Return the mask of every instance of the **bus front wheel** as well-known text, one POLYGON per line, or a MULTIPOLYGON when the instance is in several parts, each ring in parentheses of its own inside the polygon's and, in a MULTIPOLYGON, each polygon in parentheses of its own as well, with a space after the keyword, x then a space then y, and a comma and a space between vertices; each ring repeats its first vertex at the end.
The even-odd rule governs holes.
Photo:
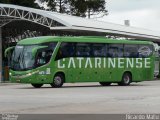
POLYGON ((132 80, 131 74, 127 72, 125 74, 124 72, 121 82, 118 83, 118 85, 122 86, 126 86, 130 85, 130 84, 132 80))
POLYGON ((36 88, 40 88, 44 85, 42 84, 30 84, 34 87, 36 88))
POLYGON ((100 82, 99 81, 100 85, 104 86, 108 86, 112 84, 109 82, 100 82))
POLYGON ((54 88, 58 88, 62 87, 62 86, 64 82, 64 76, 61 74, 57 74, 54 76, 53 83, 50 85, 54 88))

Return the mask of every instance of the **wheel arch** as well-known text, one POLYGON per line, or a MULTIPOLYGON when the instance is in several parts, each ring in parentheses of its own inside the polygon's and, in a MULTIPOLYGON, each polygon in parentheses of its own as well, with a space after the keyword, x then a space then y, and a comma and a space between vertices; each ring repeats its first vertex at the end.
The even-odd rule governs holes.
POLYGON ((124 71, 121 78, 123 78, 123 76, 125 73, 129 73, 131 77, 131 82, 133 78, 132 73, 131 71, 124 71))
POLYGON ((53 78, 58 74, 59 74, 63 75, 64 79, 64 83, 66 81, 66 77, 64 72, 62 71, 57 71, 57 73, 56 71, 53 77, 53 78))

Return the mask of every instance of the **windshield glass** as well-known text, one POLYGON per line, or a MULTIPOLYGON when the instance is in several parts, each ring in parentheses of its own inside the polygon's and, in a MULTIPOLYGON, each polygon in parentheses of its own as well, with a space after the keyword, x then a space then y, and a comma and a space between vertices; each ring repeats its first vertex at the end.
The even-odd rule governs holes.
MULTIPOLYGON (((15 49, 12 55, 11 65, 11 69, 16 70, 28 70, 34 68, 36 64, 35 65, 36 57, 33 57, 32 50, 37 47, 42 46, 44 45, 25 45, 27 46, 21 45, 17 45, 15 48, 15 49)), ((46 45, 48 46, 47 49, 52 51, 52 54, 55 47, 56 44, 54 43, 51 45, 46 45)))

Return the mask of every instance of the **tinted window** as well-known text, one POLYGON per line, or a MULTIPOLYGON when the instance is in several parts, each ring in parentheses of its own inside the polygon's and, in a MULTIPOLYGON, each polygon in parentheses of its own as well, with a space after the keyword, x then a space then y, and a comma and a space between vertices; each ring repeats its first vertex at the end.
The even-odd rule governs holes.
POLYGON ((45 64, 49 62, 50 58, 50 56, 48 59, 48 55, 47 50, 46 50, 39 52, 37 56, 37 61, 36 62, 37 66, 40 66, 45 64))
POLYGON ((61 43, 58 53, 56 59, 59 59, 69 57, 74 57, 75 53, 75 43, 61 43))
POLYGON ((151 45, 139 45, 138 54, 139 52, 139 57, 147 57, 151 55, 153 51, 153 46, 151 45))
POLYGON ((139 57, 138 52, 138 45, 134 45, 136 44, 132 45, 131 44, 129 45, 124 45, 124 57, 128 57, 133 58, 139 57))
POLYGON ((106 50, 107 52, 106 48, 106 44, 92 44, 92 53, 94 57, 105 57, 106 55, 106 50))
POLYGON ((108 57, 123 57, 123 44, 108 44, 108 57))
POLYGON ((52 51, 54 47, 55 48, 57 44, 58 43, 54 44, 56 43, 49 43, 48 45, 49 49, 52 49, 52 51))
POLYGON ((91 45, 87 43, 77 43, 76 46, 76 56, 79 57, 89 57, 91 54, 91 45))

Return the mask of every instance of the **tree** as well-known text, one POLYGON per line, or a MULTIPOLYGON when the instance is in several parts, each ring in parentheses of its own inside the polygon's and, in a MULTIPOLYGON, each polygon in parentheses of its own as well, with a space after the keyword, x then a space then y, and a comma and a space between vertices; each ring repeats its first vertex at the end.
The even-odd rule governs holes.
POLYGON ((67 13, 69 14, 77 16, 86 17, 87 6, 85 0, 75 0, 77 1, 73 0, 70 0, 70 4, 69 2, 70 6, 70 11, 67 13))
POLYGON ((0 0, 0 3, 11 4, 23 6, 28 7, 36 8, 40 8, 38 4, 34 2, 36 1, 34 0, 0 0))
POLYGON ((108 14, 108 11, 107 11, 105 6, 106 4, 105 0, 88 0, 86 1, 88 17, 89 19, 91 16, 92 15, 101 15, 98 17, 101 17, 108 14))
POLYGON ((0 0, 0 3, 4 3, 8 4, 10 0, 0 0))
POLYGON ((108 11, 107 11, 105 6, 106 4, 105 0, 70 0, 71 10, 71 14, 74 15, 85 17, 87 16, 89 18, 93 15, 97 15, 95 16, 99 15, 99 17, 101 17, 108 14, 108 11))
POLYGON ((105 0, 38 0, 42 3, 46 3, 48 7, 47 9, 50 10, 62 13, 65 13, 77 16, 86 17, 86 15, 89 19, 92 15, 95 15, 101 17, 108 14, 108 11, 106 9, 106 4, 105 0))
POLYGON ((47 8, 45 8, 42 6, 42 9, 47 9, 45 10, 53 11, 61 13, 67 13, 67 9, 68 5, 67 5, 69 0, 38 0, 38 3, 39 1, 42 5, 44 3, 47 4, 47 8))

